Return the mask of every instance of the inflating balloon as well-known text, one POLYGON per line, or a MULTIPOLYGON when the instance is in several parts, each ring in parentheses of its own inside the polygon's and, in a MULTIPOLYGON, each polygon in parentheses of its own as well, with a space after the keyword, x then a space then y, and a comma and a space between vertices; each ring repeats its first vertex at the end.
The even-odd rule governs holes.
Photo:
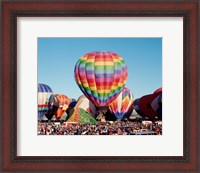
POLYGON ((96 124, 97 122, 88 112, 81 108, 77 107, 75 107, 75 108, 72 115, 71 116, 67 121, 67 123, 72 123, 87 124, 96 124))
POLYGON ((138 115, 139 114, 141 116, 142 116, 142 112, 141 112, 138 104, 139 102, 139 98, 138 98, 134 100, 133 103, 133 110, 134 108, 138 115))
MULTIPOLYGON (((145 116, 153 120, 156 119, 160 118, 158 119, 161 119, 162 118, 160 114, 158 118, 158 113, 153 109, 152 104, 153 100, 155 103, 154 99, 156 99, 161 93, 162 95, 162 88, 160 88, 158 89, 152 94, 146 95, 140 98, 139 101, 138 105, 140 110, 144 116, 145 116)), ((160 107, 160 111, 162 112, 162 107, 160 107)))
POLYGON ((57 111, 59 106, 59 102, 58 98, 54 95, 52 94, 49 99, 49 105, 47 106, 49 106, 48 110, 45 114, 45 115, 49 121, 50 120, 51 120, 53 116, 57 111))
POLYGON ((71 97, 70 102, 76 102, 76 99, 72 98, 71 97))
MULTIPOLYGON (((82 95, 81 98, 79 98, 77 103, 76 104, 75 108, 81 108, 90 114, 95 118, 96 113, 96 109, 95 105, 94 105, 90 102, 86 96, 82 95)), ((71 115, 72 111, 71 113, 70 111, 70 117, 71 115)))
POLYGON ((47 85, 45 84, 40 84, 39 82, 38 87, 38 118, 40 118, 45 115, 45 114, 49 109, 49 101, 50 97, 53 93, 52 89, 47 85))
POLYGON ((153 94, 158 94, 162 93, 162 87, 158 88, 156 91, 155 90, 153 94))
POLYGON ((70 111, 76 106, 77 102, 75 99, 70 99, 70 102, 68 107, 66 111, 67 115, 68 113, 67 120, 69 117, 70 111))
POLYGON ((121 58, 118 54, 111 52, 92 52, 84 55, 80 58, 76 64, 74 71, 75 77, 75 79, 79 87, 84 94, 92 103, 98 107, 108 107, 117 97, 120 93, 124 87, 127 80, 128 73, 127 68, 124 61, 122 57, 121 58))
POLYGON ((59 107, 55 114, 56 119, 60 119, 61 117, 66 111, 69 106, 70 102, 70 100, 67 96, 60 94, 55 94, 55 95, 59 101, 59 107))
POLYGON ((156 97, 151 103, 151 106, 152 108, 156 113, 157 114, 159 119, 162 119, 162 93, 156 97))
POLYGON ((82 99, 85 99, 86 96, 85 95, 81 95, 78 99, 77 102, 82 99))
POLYGON ((144 116, 149 118, 151 119, 155 119, 157 114, 155 112, 152 108, 151 106, 151 102, 152 102, 154 98, 155 100, 155 96, 151 94, 147 95, 146 95, 142 97, 139 99, 139 103, 138 104, 140 109, 144 116))
POLYGON ((129 89, 125 87, 123 89, 116 99, 110 104, 109 109, 115 116, 117 120, 121 120, 122 118, 130 116, 133 110, 133 95, 129 89))

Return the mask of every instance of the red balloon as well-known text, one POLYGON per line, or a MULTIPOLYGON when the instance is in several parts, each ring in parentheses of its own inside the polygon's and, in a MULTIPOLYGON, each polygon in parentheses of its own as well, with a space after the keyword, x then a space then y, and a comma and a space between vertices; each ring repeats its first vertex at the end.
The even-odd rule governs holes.
POLYGON ((153 94, 155 94, 159 93, 158 96, 161 92, 162 94, 162 87, 158 88, 156 91, 155 90, 153 94))
POLYGON ((157 114, 156 113, 152 108, 151 105, 152 101, 157 97, 157 93, 155 94, 146 95, 142 97, 141 97, 138 104, 141 111, 145 116, 151 119, 156 119, 157 114))
POLYGON ((153 109, 151 105, 152 101, 158 96, 162 93, 162 87, 158 88, 156 91, 155 90, 153 94, 146 95, 140 98, 138 104, 138 105, 140 109, 140 110, 144 115, 145 116, 151 119, 156 119, 157 115, 158 116, 156 112, 153 109))

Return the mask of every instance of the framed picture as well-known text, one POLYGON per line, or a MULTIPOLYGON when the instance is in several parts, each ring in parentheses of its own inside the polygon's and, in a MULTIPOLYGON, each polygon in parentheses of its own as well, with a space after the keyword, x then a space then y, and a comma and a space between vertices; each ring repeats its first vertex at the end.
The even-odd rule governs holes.
POLYGON ((83 2, 29 1, 25 2, 5 1, 2 5, 2 48, 3 54, 1 61, 2 73, 1 77, 2 85, 1 96, 2 150, 2 171, 9 171, 138 171, 199 171, 198 162, 199 157, 198 150, 199 135, 198 102, 199 89, 198 78, 198 51, 199 39, 198 35, 199 15, 199 1, 175 1, 167 2, 163 1, 141 2, 133 1, 83 2))

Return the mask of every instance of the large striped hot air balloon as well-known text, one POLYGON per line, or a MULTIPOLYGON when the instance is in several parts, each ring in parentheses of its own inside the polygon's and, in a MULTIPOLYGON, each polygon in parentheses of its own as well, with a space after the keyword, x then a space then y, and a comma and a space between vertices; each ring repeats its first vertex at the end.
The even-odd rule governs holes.
POLYGON ((58 109, 55 114, 56 119, 60 119, 61 117, 66 111, 70 103, 70 99, 66 96, 62 94, 55 94, 55 95, 59 102, 59 106, 58 109))
POLYGON ((133 95, 129 89, 125 87, 123 89, 116 99, 110 104, 109 109, 115 116, 117 120, 121 120, 122 118, 130 116, 133 110, 133 99, 134 101, 133 95))
POLYGON ((53 93, 52 89, 48 86, 49 85, 39 83, 38 86, 38 118, 40 118, 44 116, 45 114, 49 109, 49 101, 50 97, 53 93))
POLYGON ((108 107, 117 97, 120 93, 124 87, 127 80, 128 73, 127 68, 125 64, 124 59, 117 54, 113 52, 92 52, 84 55, 80 58, 76 64, 74 71, 75 75, 75 79, 79 87, 86 97, 96 106, 100 108, 104 107, 108 107))

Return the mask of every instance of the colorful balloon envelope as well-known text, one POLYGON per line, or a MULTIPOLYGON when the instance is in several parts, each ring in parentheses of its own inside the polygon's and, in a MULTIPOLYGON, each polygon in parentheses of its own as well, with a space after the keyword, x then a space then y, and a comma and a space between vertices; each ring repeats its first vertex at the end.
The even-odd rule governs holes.
POLYGON ((94 104, 93 106, 93 102, 92 104, 87 97, 83 95, 82 97, 81 95, 81 99, 78 99, 78 101, 75 107, 76 108, 81 108, 90 114, 94 117, 95 117, 96 113, 96 108, 94 104))
POLYGON ((69 107, 71 107, 72 108, 76 106, 77 101, 75 100, 73 101, 71 101, 69 105, 69 107))
POLYGON ((45 114, 49 109, 49 101, 50 97, 53 93, 52 89, 47 85, 45 84, 40 84, 39 82, 38 87, 38 118, 40 118, 44 116, 45 114))
POLYGON ((124 59, 117 54, 113 52, 100 52, 96 51, 98 52, 91 52, 84 55, 80 58, 76 64, 74 71, 75 75, 75 79, 79 87, 84 94, 92 103, 98 107, 108 107, 117 97, 120 93, 124 87, 127 80, 128 73, 127 68, 125 64, 124 59))
POLYGON ((66 121, 72 123, 87 124, 96 124, 97 122, 88 112, 81 108, 77 107, 75 107, 73 114, 72 113, 71 117, 66 121))
POLYGON ((67 115, 68 113, 67 120, 69 118, 71 110, 76 106, 77 102, 75 99, 70 99, 70 103, 66 111, 67 115))
POLYGON ((133 95, 129 89, 125 87, 124 87, 120 94, 118 96, 111 104, 109 107, 109 109, 115 116, 117 120, 120 120, 124 118, 125 117, 126 117, 130 116, 133 110, 133 99, 134 101, 133 95))
POLYGON ((152 109, 156 112, 160 120, 161 118, 162 120, 162 93, 160 94, 152 101, 151 105, 152 109))
POLYGON ((45 114, 45 115, 49 121, 50 120, 51 120, 53 116, 57 111, 59 106, 59 102, 58 98, 54 95, 52 94, 49 99, 49 109, 48 110, 45 114))
POLYGON ((78 99, 77 102, 82 99, 85 99, 86 96, 85 95, 81 95, 78 99))
POLYGON ((59 102, 59 106, 58 109, 55 114, 56 119, 60 119, 61 117, 66 111, 69 106, 70 102, 70 99, 66 96, 62 94, 55 94, 55 95, 59 102))

